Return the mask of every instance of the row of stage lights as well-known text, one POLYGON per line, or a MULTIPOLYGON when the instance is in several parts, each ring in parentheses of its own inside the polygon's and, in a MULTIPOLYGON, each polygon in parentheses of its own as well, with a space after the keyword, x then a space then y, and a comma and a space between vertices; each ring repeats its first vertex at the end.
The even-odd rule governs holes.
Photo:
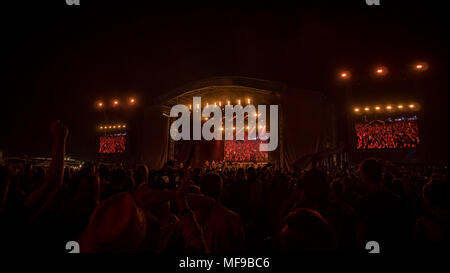
POLYGON ((99 126, 100 131, 101 130, 116 129, 126 128, 126 125, 124 124, 122 125, 113 125, 103 126, 99 126))
MULTIPOLYGON (((121 105, 121 101, 118 99, 113 99, 112 101, 111 99, 110 105, 113 107, 119 107, 117 106, 121 105)), ((131 106, 135 105, 137 101, 136 100, 134 97, 129 97, 127 101, 127 104, 131 106)), ((97 101, 96 106, 97 108, 101 108, 100 109, 105 107, 105 103, 102 101, 97 101)))
MULTIPOLYGON (((222 107, 222 103, 220 100, 219 102, 215 102, 212 104, 211 105, 222 107)), ((241 105, 241 99, 237 99, 236 102, 239 104, 237 105, 241 105)), ((251 104, 251 100, 249 97, 247 100, 247 104, 251 104)), ((227 105, 231 105, 231 101, 229 100, 227 100, 227 105)), ((189 104, 188 106, 191 111, 192 109, 192 104, 189 104)), ((207 101, 205 105, 206 107, 210 106, 210 105, 207 101)), ((197 105, 197 109, 201 108, 200 107, 200 105, 197 105)))
MULTIPOLYGON (((374 74, 378 76, 383 76, 387 75, 389 69, 385 66, 379 66, 374 69, 374 74)), ((422 63, 418 63, 414 64, 413 69, 420 72, 428 69, 428 64, 424 62, 420 62, 422 63)), ((342 80, 350 79, 351 77, 351 72, 347 70, 339 72, 339 78, 344 79, 342 80)), ((110 105, 113 107, 118 107, 121 103, 121 102, 118 98, 111 100, 110 105)), ((127 101, 128 105, 132 105, 131 106, 135 105, 137 101, 134 97, 130 97, 127 101)), ((96 107, 101 109, 105 107, 105 103, 100 100, 96 102, 96 107)), ((214 101, 214 105, 222 107, 222 103, 220 100, 218 103, 214 101)), ((238 105, 241 105, 241 101, 239 98, 237 101, 238 105)), ((247 104, 250 104, 251 102, 250 98, 247 99, 247 104)), ((188 109, 192 109, 192 105, 190 104, 188 109)), ((227 104, 230 105, 230 100, 227 100, 227 104)), ((210 104, 206 103, 206 107, 210 104)))
MULTIPOLYGON (((388 74, 388 68, 385 66, 377 66, 373 71, 373 73, 377 76, 384 76, 388 74)), ((424 71, 428 69, 428 64, 424 62, 420 62, 413 65, 412 69, 416 71, 420 72, 424 71)), ((339 78, 344 79, 342 80, 350 79, 351 77, 351 72, 347 70, 343 71, 342 70, 339 74, 339 78)))
MULTIPOLYGON (((402 104, 400 104, 396 106, 390 105, 388 105, 383 108, 381 106, 377 106, 373 107, 374 110, 377 111, 382 111, 382 109, 386 109, 388 111, 395 111, 396 109, 401 110, 409 109, 414 110, 418 109, 417 108, 417 105, 413 104, 410 104, 406 106, 402 104)), ((363 108, 361 107, 356 107, 352 110, 356 113, 366 112, 370 112, 372 108, 370 107, 367 106, 363 108)))

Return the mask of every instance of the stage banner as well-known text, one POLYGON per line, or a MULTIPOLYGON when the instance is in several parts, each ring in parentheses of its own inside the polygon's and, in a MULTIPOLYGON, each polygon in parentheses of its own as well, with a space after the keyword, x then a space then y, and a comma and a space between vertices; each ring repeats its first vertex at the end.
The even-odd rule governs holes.
POLYGON ((281 168, 287 171, 293 171, 293 165, 296 161, 309 154, 313 154, 319 152, 320 144, 325 124, 325 112, 323 96, 317 92, 291 89, 287 88, 282 92, 280 100, 280 108, 279 128, 280 140, 280 158, 281 168))
POLYGON ((163 116, 160 106, 153 106, 146 109, 145 108, 144 115, 143 143, 142 152, 143 158, 145 163, 148 164, 149 168, 154 170, 162 168, 167 160, 168 156, 168 149, 169 127, 169 120, 167 116, 163 116))

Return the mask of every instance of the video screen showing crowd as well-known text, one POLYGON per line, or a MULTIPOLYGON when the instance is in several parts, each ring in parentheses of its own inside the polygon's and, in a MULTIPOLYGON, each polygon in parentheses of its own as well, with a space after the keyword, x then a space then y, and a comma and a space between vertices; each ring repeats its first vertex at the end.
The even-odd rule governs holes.
POLYGON ((99 147, 99 153, 121 153, 125 152, 126 142, 126 133, 118 133, 116 134, 100 136, 99 147))
POLYGON ((264 142, 260 139, 254 140, 249 140, 246 138, 243 140, 236 140, 224 141, 224 161, 231 162, 268 162, 268 152, 262 151, 259 150, 260 144, 264 142))
POLYGON ((419 129, 417 116, 411 116, 413 117, 388 118, 385 120, 374 120, 354 124, 357 137, 357 149, 394 149, 415 148, 420 144, 419 129))

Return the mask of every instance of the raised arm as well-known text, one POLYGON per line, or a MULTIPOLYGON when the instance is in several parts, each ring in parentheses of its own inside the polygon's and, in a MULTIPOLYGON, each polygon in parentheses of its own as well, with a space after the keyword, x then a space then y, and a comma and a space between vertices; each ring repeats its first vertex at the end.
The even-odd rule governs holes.
POLYGON ((29 195, 25 202, 25 206, 30 210, 30 221, 34 221, 39 214, 47 207, 58 191, 63 182, 64 166, 65 147, 68 134, 68 128, 63 125, 60 121, 56 121, 51 124, 50 129, 52 137, 52 160, 44 182, 41 186, 29 195))

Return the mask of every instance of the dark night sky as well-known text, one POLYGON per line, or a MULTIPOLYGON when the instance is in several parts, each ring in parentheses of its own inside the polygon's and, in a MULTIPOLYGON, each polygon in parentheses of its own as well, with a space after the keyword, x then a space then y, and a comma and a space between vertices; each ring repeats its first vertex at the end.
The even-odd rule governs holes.
POLYGON ((2 51, 7 64, 2 93, 0 150, 6 155, 49 155, 50 145, 48 126, 51 120, 62 119, 70 128, 68 154, 84 159, 93 153, 85 143, 92 135, 92 111, 94 100, 133 93, 149 98, 189 82, 212 76, 237 75, 284 82, 292 86, 320 91, 331 96, 343 90, 335 75, 342 67, 353 71, 354 91, 358 97, 369 101, 397 96, 410 98, 417 76, 408 69, 414 61, 428 61, 430 66, 420 83, 426 91, 425 101, 433 106, 428 116, 442 121, 431 129, 430 134, 437 134, 437 140, 448 144, 448 23, 443 7, 409 1, 382 1, 382 7, 367 6, 364 1, 334 1, 333 5, 324 4, 315 7, 284 5, 280 3, 276 6, 246 5, 228 2, 228 6, 211 7, 192 3, 182 6, 173 2, 168 6, 143 6, 124 1, 93 1, 81 0, 81 7, 66 6, 64 1, 38 1, 2 4, 3 18, 2 44, 7 45, 2 51), (382 82, 374 80, 369 73, 376 64, 384 64, 390 68, 389 77, 382 82))

